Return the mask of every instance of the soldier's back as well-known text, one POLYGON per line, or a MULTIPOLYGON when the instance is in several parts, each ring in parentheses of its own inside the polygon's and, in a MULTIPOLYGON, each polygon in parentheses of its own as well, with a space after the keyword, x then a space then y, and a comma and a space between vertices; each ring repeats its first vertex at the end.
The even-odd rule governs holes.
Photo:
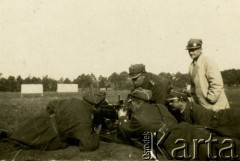
POLYGON ((171 84, 169 80, 159 75, 158 75, 151 73, 146 73, 145 78, 141 86, 142 88, 147 89, 152 91, 153 95, 151 100, 155 103, 165 104, 166 100, 170 93, 171 87, 172 89, 171 84))

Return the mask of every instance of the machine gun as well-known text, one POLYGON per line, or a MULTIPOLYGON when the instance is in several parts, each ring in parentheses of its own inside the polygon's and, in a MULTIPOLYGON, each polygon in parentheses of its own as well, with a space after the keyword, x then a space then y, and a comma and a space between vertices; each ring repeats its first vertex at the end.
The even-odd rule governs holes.
POLYGON ((118 134, 119 136, 118 125, 118 111, 121 109, 127 110, 127 107, 125 107, 124 102, 120 97, 120 94, 118 97, 118 103, 116 104, 110 104, 107 102, 103 102, 100 106, 99 110, 96 112, 95 113, 94 117, 95 117, 94 121, 95 123, 95 127, 100 124, 102 125, 102 129, 100 135, 101 140, 103 141, 119 143, 124 143, 123 140, 119 139, 118 134))
POLYGON ((101 113, 102 121, 101 119, 103 129, 106 129, 111 130, 115 128, 115 124, 119 123, 118 122, 118 111, 123 108, 124 108, 124 104, 122 99, 120 98, 120 94, 118 97, 118 103, 116 104, 110 104, 106 102, 101 105, 101 113))

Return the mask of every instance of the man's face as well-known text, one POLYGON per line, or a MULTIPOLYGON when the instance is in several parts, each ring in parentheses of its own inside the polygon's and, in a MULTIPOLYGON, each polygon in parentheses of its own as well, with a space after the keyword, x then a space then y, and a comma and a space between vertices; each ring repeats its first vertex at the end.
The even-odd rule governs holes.
POLYGON ((202 53, 202 49, 200 48, 196 49, 189 49, 188 51, 191 58, 194 59, 198 58, 202 53))
POLYGON ((132 79, 132 81, 134 85, 135 88, 140 87, 142 84, 144 80, 145 76, 144 75, 140 75, 139 77, 132 79))
POLYGON ((171 107, 173 111, 180 110, 182 105, 181 101, 178 100, 174 100, 169 103, 169 104, 171 107))
POLYGON ((134 101, 132 101, 130 106, 130 110, 131 109, 133 113, 137 111, 141 105, 142 104, 137 103, 134 101))

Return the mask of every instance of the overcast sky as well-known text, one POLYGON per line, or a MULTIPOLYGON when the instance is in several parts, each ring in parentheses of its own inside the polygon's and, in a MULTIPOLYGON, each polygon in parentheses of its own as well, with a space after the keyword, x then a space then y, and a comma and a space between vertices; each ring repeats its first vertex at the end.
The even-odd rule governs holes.
POLYGON ((87 74, 93 73, 98 77, 99 75, 108 76, 114 72, 128 71, 129 65, 137 63, 142 63, 146 65, 146 70, 156 74, 163 72, 167 72, 174 73, 178 72, 187 73, 191 60, 188 53, 185 49, 187 42, 190 38, 201 38, 203 41, 203 53, 212 58, 217 62, 220 70, 235 68, 240 70, 240 1, 236 0, 202 0, 200 1, 188 0, 98 0, 94 1, 86 0, 0 0, 0 71, 4 77, 21 75, 24 78, 30 75, 40 77, 47 75, 53 78, 58 79, 62 77, 73 79, 84 73, 87 74))

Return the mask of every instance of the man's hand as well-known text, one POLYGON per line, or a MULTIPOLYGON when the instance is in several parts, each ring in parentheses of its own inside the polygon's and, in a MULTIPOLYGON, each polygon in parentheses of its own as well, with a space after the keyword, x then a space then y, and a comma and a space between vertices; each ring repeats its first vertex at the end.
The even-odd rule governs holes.
POLYGON ((191 85, 187 85, 187 88, 185 90, 184 88, 182 92, 188 96, 192 96, 194 92, 191 88, 192 87, 188 87, 191 85))
POLYGON ((127 115, 127 111, 122 110, 124 109, 119 109, 118 112, 118 118, 120 118, 122 116, 126 116, 127 115))
POLYGON ((99 125, 98 126, 96 130, 96 134, 100 134, 100 133, 102 129, 102 125, 101 124, 99 125))
POLYGON ((217 99, 215 95, 213 93, 212 95, 208 93, 206 99, 210 104, 215 104, 217 101, 217 99))

